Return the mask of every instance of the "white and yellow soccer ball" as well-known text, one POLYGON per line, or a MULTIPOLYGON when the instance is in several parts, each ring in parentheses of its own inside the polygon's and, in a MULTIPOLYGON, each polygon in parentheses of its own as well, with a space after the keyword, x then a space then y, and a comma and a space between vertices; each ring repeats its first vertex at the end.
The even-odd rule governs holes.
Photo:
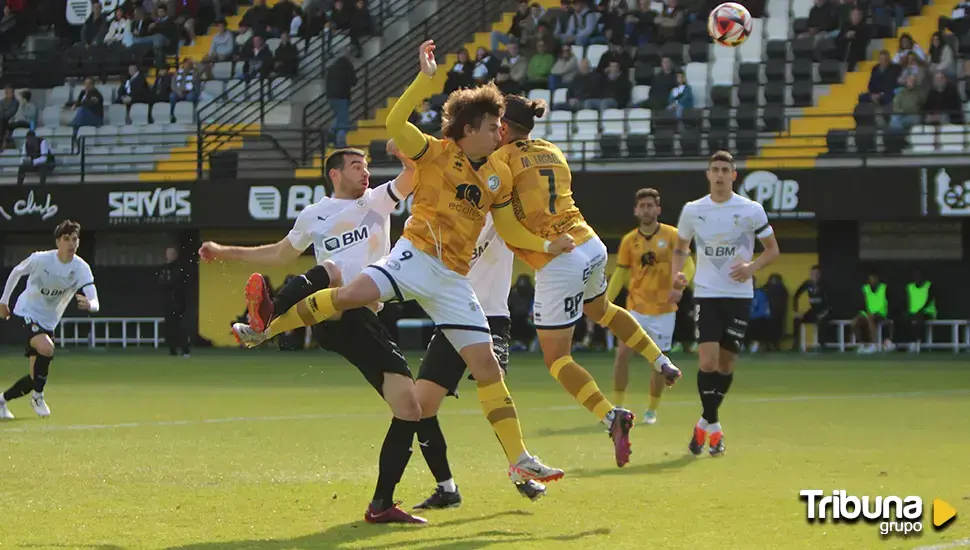
POLYGON ((728 2, 719 5, 711 11, 708 20, 708 31, 713 40, 722 46, 731 47, 736 47, 742 44, 750 35, 753 29, 753 19, 748 9, 738 3, 728 2))

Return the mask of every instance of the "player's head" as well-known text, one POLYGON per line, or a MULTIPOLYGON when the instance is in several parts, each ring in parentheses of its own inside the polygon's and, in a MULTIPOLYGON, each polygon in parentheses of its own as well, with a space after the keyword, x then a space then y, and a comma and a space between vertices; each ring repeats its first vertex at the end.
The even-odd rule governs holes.
POLYGON ((451 93, 443 106, 442 127, 442 135, 458 144, 467 157, 474 160, 485 158, 497 149, 501 141, 501 119, 505 110, 505 98, 493 82, 473 88, 457 90, 451 93))
POLYGON ((733 191, 733 184, 737 177, 736 165, 733 157, 729 152, 721 150, 715 153, 711 156, 707 173, 711 193, 727 191, 733 191))
POLYGON ((81 228, 80 224, 71 220, 65 220, 58 224, 54 231, 54 235, 57 249, 60 254, 67 254, 70 258, 75 254, 79 245, 80 230, 81 228))
POLYGON ((820 266, 816 264, 811 267, 810 274, 810 279, 814 282, 819 282, 821 278, 821 271, 820 266))
POLYGON ((341 197, 360 198, 369 186, 369 173, 365 154, 362 150, 351 148, 343 148, 336 150, 329 155, 325 163, 325 171, 334 188, 334 194, 341 197))
POLYGON ((634 213, 642 225, 649 225, 655 223, 661 213, 660 199, 660 195, 658 191, 652 188, 644 188, 637 191, 635 197, 635 208, 634 213))
POLYGON ((171 246, 166 248, 165 253, 166 257, 166 261, 169 263, 175 262, 178 258, 178 250, 175 246, 171 246))
POLYGON ((534 128, 536 118, 541 118, 548 109, 546 102, 540 99, 533 100, 517 95, 507 95, 505 112, 502 122, 502 145, 521 139, 527 139, 534 128))
POLYGON ((867 279, 869 284, 874 286, 879 284, 880 280, 879 274, 875 268, 869 268, 868 275, 867 279))

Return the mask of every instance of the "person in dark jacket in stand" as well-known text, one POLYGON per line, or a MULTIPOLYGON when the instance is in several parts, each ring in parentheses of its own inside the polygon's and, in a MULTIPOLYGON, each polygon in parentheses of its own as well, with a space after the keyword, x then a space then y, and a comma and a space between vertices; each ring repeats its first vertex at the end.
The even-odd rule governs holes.
POLYGON ((165 338, 171 356, 177 356, 180 348, 184 357, 189 357, 190 351, 190 339, 185 331, 184 322, 184 314, 187 308, 187 302, 188 278, 183 264, 178 261, 178 252, 176 248, 170 247, 165 251, 167 263, 158 271, 158 279, 163 301, 165 325, 165 338))
POLYGON ((334 114, 334 127, 333 127, 335 146, 341 148, 346 146, 346 135, 350 128, 350 103, 352 90, 357 81, 356 71, 352 62, 347 55, 341 55, 327 71, 326 80, 326 90, 329 103, 334 114))

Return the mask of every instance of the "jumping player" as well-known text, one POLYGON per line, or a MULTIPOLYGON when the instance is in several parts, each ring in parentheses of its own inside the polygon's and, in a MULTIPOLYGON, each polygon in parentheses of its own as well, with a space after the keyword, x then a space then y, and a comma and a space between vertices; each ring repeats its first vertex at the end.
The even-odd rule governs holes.
POLYGON ((510 242, 509 247, 536 271, 534 319, 545 363, 551 374, 573 398, 606 425, 614 445, 616 464, 621 467, 628 463, 631 452, 629 433, 634 423, 634 414, 610 402, 600 390, 591 375, 572 358, 571 350, 574 328, 584 314, 610 330, 633 350, 647 358, 670 385, 681 377, 681 373, 659 349, 630 313, 609 302, 606 297, 607 284, 605 272, 607 248, 584 219, 572 198, 571 173, 564 155, 557 146, 547 141, 529 137, 537 119, 545 113, 546 103, 512 95, 508 97, 502 128, 505 145, 493 155, 511 168, 514 180, 513 204, 516 216, 528 230, 546 239, 571 238, 577 246, 571 253, 558 256, 534 249, 527 249, 510 242))
POLYGON ((500 141, 500 120, 506 106, 501 92, 493 84, 453 92, 445 103, 442 129, 444 141, 424 134, 406 120, 415 106, 433 92, 432 78, 437 70, 433 40, 422 43, 419 53, 421 72, 388 114, 386 124, 389 134, 401 151, 415 162, 417 183, 410 217, 402 234, 389 255, 368 267, 347 286, 319 291, 273 320, 267 330, 261 334, 242 324, 233 328, 251 344, 292 329, 321 322, 342 311, 389 299, 416 300, 458 351, 477 381, 479 401, 509 460, 509 477, 514 481, 549 481, 563 477, 562 470, 548 467, 527 452, 515 408, 493 350, 487 319, 468 279, 472 253, 488 213, 492 213, 496 230, 508 244, 531 250, 542 250, 555 255, 573 249, 572 240, 567 237, 551 242, 528 232, 516 219, 511 207, 511 177, 508 166, 488 158, 500 141))
POLYGON ((26 343, 25 356, 29 358, 30 372, 16 382, 0 396, 0 419, 13 419, 14 415, 7 409, 7 402, 31 393, 31 405, 37 415, 46 418, 52 413, 45 400, 44 393, 55 348, 52 337, 72 297, 76 299, 78 307, 83 311, 98 312, 99 301, 90 266, 77 253, 81 225, 69 219, 59 223, 54 232, 56 249, 33 253, 13 269, 5 284, 0 301, 0 319, 10 319, 9 299, 22 277, 28 276, 26 289, 18 298, 14 306, 12 324, 23 333, 26 343))
MULTIPOLYGON (((616 267, 608 285, 607 294, 609 302, 614 302, 624 287, 629 288, 625 307, 658 346, 663 354, 669 352, 672 344, 678 306, 670 302, 672 258, 677 239, 677 229, 670 225, 659 223, 658 218, 661 213, 660 194, 653 188, 644 188, 636 192, 634 214, 640 222, 638 228, 626 234, 621 241, 616 267)), ((618 345, 614 366, 614 402, 618 407, 624 404, 629 378, 629 363, 633 350, 621 341, 618 345)), ((644 415, 644 423, 653 424, 657 421, 656 413, 665 385, 665 380, 659 372, 652 370, 648 407, 644 415)), ((689 277, 693 275, 694 262, 689 257, 685 268, 689 277)))
POLYGON ((678 239, 672 266, 674 288, 671 292, 671 302, 678 302, 688 281, 684 271, 685 260, 689 257, 691 240, 695 240, 698 258, 696 274, 694 279, 698 337, 699 370, 697 381, 703 414, 694 428, 689 447, 691 454, 700 455, 708 442, 711 456, 721 456, 725 451, 724 438, 718 415, 719 408, 732 383, 737 356, 745 335, 753 291, 752 276, 777 258, 780 253, 777 241, 762 205, 736 194, 733 189, 737 174, 733 156, 724 150, 712 155, 707 173, 711 194, 683 206, 678 225, 678 239), (764 252, 752 262, 756 236, 764 246, 764 252))

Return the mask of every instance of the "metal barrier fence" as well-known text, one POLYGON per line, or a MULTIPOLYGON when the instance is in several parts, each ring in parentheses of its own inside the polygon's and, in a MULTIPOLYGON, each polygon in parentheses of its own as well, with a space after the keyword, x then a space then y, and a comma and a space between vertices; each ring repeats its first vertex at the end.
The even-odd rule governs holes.
POLYGON ((163 340, 160 327, 164 322, 164 318, 150 318, 146 317, 130 318, 95 318, 63 318, 56 332, 55 344, 61 347, 68 345, 95 347, 120 344, 123 349, 129 346, 150 345, 156 349, 163 340))

